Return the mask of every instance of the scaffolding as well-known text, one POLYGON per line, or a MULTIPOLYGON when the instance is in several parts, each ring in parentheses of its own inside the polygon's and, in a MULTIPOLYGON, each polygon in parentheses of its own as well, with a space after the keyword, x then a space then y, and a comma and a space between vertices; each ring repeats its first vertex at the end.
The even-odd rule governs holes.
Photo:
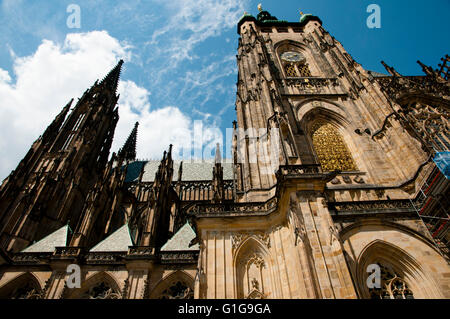
POLYGON ((417 195, 411 202, 418 215, 422 220, 426 226, 430 234, 437 246, 448 260, 450 259, 450 209, 450 183, 446 176, 441 171, 437 165, 433 164, 431 174, 427 174, 417 195))

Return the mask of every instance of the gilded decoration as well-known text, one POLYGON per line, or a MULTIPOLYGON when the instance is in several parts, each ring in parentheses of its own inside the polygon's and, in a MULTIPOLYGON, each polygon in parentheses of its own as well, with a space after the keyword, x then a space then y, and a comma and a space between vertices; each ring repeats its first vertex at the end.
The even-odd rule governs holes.
POLYGON ((334 126, 331 124, 321 121, 314 124, 312 128, 312 137, 313 145, 323 170, 324 171, 333 171, 337 170, 344 171, 356 171, 357 168, 351 155, 342 137, 334 126))

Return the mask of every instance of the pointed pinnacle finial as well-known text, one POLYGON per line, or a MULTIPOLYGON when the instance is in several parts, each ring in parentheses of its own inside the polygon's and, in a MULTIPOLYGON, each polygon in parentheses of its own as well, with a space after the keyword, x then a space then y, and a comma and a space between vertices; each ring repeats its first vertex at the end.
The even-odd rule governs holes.
POLYGON ((123 147, 119 150, 118 155, 118 157, 123 159, 124 160, 135 160, 136 158, 136 154, 137 134, 137 130, 140 122, 136 122, 134 127, 132 131, 126 141, 123 147))
POLYGON ((123 66, 124 61, 121 59, 118 63, 106 76, 99 84, 102 85, 106 85, 114 92, 116 92, 121 72, 122 64, 123 66))
POLYGON ((215 160, 215 162, 216 164, 220 164, 222 160, 220 149, 220 145, 218 142, 216 145, 215 160))
POLYGON ((393 76, 401 77, 401 74, 400 74, 394 69, 395 68, 388 65, 383 61, 381 61, 381 63, 389 73, 393 76))
POLYGON ((434 76, 435 74, 434 70, 430 67, 424 64, 419 60, 416 62, 421 66, 424 73, 429 76, 434 76))
POLYGON ((262 5, 263 4, 259 3, 257 9, 258 7, 259 12, 263 11, 262 5))

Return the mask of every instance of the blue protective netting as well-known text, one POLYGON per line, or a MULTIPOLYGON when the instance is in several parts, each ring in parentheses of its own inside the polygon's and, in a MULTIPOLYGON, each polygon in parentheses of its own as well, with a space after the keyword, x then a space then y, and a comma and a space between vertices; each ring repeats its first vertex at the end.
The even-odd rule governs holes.
POLYGON ((448 179, 449 179, 450 175, 450 152, 438 152, 433 160, 443 175, 448 179))

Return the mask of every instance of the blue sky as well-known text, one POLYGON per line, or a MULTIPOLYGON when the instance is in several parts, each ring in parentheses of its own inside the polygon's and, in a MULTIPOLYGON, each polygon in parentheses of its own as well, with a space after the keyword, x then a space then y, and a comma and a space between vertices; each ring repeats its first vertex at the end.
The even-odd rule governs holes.
MULTIPOLYGON (((256 16, 259 1, 239 0, 172 0, 124 1, 102 0, 94 1, 82 0, 1 0, 0 11, 0 155, 3 164, 0 170, 1 179, 14 169, 34 141, 66 102, 73 97, 77 98, 98 78, 102 78, 121 57, 126 61, 120 87, 120 118, 112 151, 117 151, 138 119, 141 123, 138 140, 138 158, 159 158, 170 142, 178 145, 189 144, 194 134, 203 134, 205 155, 214 147, 216 141, 223 142, 220 137, 235 118, 236 51, 238 40, 236 25, 244 10, 256 16), (81 10, 81 28, 69 29, 66 22, 69 15, 66 11, 68 4, 78 4, 81 10), (201 128, 194 129, 194 120, 203 123, 201 128)), ((411 75, 422 74, 417 59, 436 68, 441 57, 450 52, 449 29, 450 0, 421 1, 391 0, 310 0, 262 1, 263 8, 279 19, 298 22, 299 10, 319 16, 327 29, 364 68, 385 73, 381 60, 396 67, 400 73, 411 75), (381 29, 370 29, 366 26, 367 6, 373 2, 381 7, 381 29)))

